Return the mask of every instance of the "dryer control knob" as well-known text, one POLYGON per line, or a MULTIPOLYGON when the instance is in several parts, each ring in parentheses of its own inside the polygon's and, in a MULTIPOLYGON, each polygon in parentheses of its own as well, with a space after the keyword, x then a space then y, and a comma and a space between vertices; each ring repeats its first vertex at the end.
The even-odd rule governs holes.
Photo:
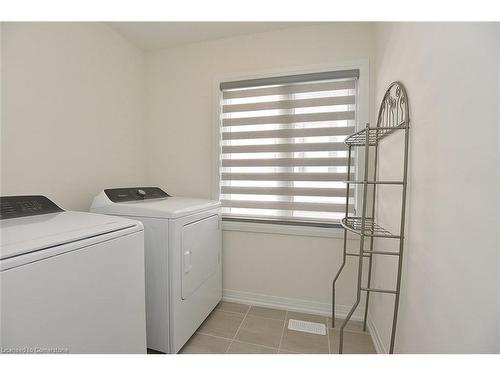
POLYGON ((137 194, 140 198, 144 198, 146 196, 146 192, 144 190, 140 189, 138 189, 136 193, 137 193, 137 194))

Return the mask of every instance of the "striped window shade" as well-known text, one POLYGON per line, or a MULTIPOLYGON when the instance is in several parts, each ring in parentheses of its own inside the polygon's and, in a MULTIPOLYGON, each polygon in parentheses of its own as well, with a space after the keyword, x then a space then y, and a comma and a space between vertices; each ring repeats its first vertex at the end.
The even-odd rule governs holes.
MULTIPOLYGON (((221 83, 221 121, 220 193, 224 219, 279 222, 284 224, 337 225, 345 215, 346 191, 344 182, 347 178, 347 148, 343 142, 347 135, 355 132, 358 70, 350 70, 297 75, 221 83)), ((354 191, 349 191, 349 212, 354 209, 354 191)), ((355 172, 352 164, 351 173, 355 172)))

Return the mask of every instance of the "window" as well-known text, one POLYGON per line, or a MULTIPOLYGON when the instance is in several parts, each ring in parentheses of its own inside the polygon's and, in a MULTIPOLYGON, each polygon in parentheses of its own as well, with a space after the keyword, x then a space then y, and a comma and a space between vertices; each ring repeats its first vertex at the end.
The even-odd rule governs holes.
MULTIPOLYGON (((220 173, 220 194, 224 219, 239 220, 264 221, 287 224, 302 224, 326 226, 337 225, 345 213, 345 181, 347 177, 347 148, 343 142, 347 135, 355 132, 357 100, 357 82, 360 70, 349 70, 306 74, 221 83, 220 132, 221 136, 220 173)), ((354 210, 354 191, 349 191, 349 211, 354 210)), ((353 163, 350 170, 355 172, 353 163)))

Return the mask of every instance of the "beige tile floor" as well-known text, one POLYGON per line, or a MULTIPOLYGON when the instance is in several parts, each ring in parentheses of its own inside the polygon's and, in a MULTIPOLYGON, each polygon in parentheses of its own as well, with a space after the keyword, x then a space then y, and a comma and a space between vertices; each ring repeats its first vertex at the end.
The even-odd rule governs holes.
MULTIPOLYGON (((305 353, 312 354, 327 353, 338 353, 338 323, 335 329, 331 329, 331 319, 321 316, 226 302, 221 302, 203 323, 198 330, 184 346, 179 353, 198 354, 270 354, 274 353, 293 354, 305 353), (326 336, 287 330, 289 318, 327 324, 328 331, 326 336)), ((370 335, 362 331, 362 325, 358 322, 350 322, 344 333, 344 353, 354 353, 361 354, 376 353, 370 335)))

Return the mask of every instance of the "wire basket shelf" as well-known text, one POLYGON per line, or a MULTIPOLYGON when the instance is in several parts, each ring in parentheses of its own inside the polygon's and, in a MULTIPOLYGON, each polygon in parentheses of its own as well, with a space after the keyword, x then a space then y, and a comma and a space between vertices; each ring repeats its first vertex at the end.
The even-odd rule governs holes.
POLYGON ((348 137, 344 141, 347 146, 366 146, 366 133, 368 130, 368 138, 370 146, 376 146, 381 140, 397 130, 406 129, 406 123, 399 124, 401 125, 390 127, 380 127, 364 129, 360 131, 355 133, 348 137))
POLYGON ((395 238, 399 238, 401 237, 392 233, 375 222, 373 218, 365 218, 364 227, 363 226, 363 221, 362 217, 344 217, 341 222, 341 225, 346 229, 358 234, 372 237, 395 238))

